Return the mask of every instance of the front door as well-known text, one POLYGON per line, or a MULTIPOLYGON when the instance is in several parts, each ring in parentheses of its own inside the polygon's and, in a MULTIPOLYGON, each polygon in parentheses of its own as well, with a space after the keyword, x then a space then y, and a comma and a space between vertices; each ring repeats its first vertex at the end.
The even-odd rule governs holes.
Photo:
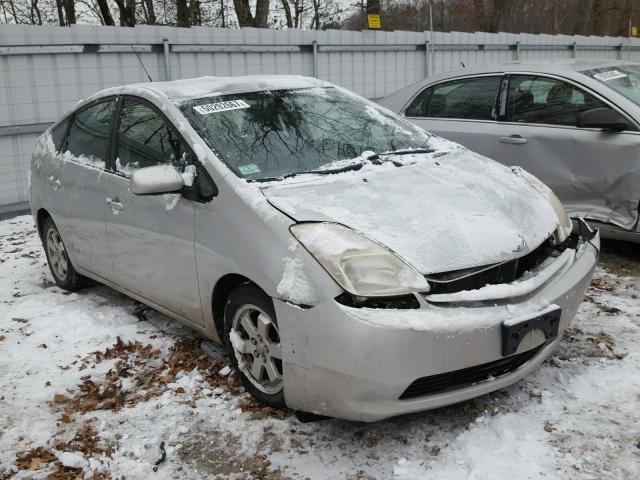
POLYGON ((576 127, 576 116, 580 111, 609 106, 580 87, 556 78, 530 75, 511 75, 505 122, 497 125, 494 139, 495 159, 506 165, 518 165, 536 176, 551 188, 558 196, 571 216, 579 216, 632 229, 637 222, 639 193, 634 196, 632 192, 637 191, 637 179, 630 175, 629 162, 635 163, 640 151, 640 133, 635 131, 615 133, 576 127))
POLYGON ((194 167, 188 167, 192 154, 185 142, 154 106, 140 99, 126 97, 122 100, 118 115, 115 145, 115 161, 111 172, 107 174, 108 194, 103 200, 106 206, 106 221, 109 249, 114 265, 114 279, 119 285, 185 318, 198 323, 202 323, 202 316, 196 269, 194 240, 195 202, 184 198, 181 194, 135 195, 129 190, 129 176, 136 169, 155 165, 168 164, 175 166, 181 172, 194 167))
POLYGON ((501 75, 485 75, 474 77, 466 77, 440 83, 426 88, 414 99, 404 112, 406 118, 427 131, 463 145, 471 150, 491 158, 493 154, 493 134, 497 116, 495 109, 497 96, 502 77, 501 75))

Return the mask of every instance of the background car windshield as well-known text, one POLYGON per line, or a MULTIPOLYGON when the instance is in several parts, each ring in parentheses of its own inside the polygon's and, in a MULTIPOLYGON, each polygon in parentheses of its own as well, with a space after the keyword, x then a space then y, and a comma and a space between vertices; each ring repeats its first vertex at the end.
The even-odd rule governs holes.
POLYGON ((640 65, 630 65, 598 68, 585 71, 583 73, 597 80, 623 95, 640 106, 640 65))
POLYGON ((273 177, 316 170, 340 160, 354 159, 366 151, 380 153, 399 150, 428 148, 429 135, 419 128, 393 115, 388 114, 335 87, 268 91, 204 98, 182 104, 181 109, 190 122, 217 155, 239 176, 251 179, 273 177))

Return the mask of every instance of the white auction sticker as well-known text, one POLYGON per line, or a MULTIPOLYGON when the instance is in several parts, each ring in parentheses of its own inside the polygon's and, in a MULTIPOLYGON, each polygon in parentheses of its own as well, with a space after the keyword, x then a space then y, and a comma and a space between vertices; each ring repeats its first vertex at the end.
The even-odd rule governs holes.
POLYGON ((621 72, 616 70, 612 70, 610 71, 602 72, 594 75, 595 78, 604 82, 616 79, 621 78, 627 77, 627 74, 621 72))
POLYGON ((195 106, 194 109, 197 112, 204 115, 214 113, 225 111, 240 109, 251 108, 248 104, 242 100, 232 100, 230 101, 220 102, 195 106))

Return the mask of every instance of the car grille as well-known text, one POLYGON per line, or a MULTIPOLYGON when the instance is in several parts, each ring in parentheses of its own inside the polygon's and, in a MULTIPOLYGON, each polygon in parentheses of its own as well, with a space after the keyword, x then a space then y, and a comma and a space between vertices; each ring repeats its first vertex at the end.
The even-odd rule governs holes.
POLYGON ((498 264, 431 275, 425 276, 431 287, 430 294, 445 294, 478 289, 490 284, 499 284, 510 283, 521 278, 524 273, 536 267, 552 254, 560 251, 550 249, 547 242, 543 242, 539 247, 524 256, 498 264))
POLYGON ((489 380, 489 379, 505 375, 514 371, 523 365, 538 353, 543 345, 522 353, 512 355, 495 361, 446 373, 420 378, 414 381, 402 394, 399 399, 404 400, 462 388, 489 380))

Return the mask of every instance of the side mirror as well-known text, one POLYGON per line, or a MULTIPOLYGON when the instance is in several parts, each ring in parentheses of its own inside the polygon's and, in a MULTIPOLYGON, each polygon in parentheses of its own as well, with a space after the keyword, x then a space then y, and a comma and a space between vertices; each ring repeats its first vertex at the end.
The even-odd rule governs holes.
POLYGON ((177 192, 185 187, 184 179, 173 166, 165 165, 158 165, 142 168, 134 171, 130 178, 130 188, 131 192, 137 195, 143 195, 169 193, 177 192))
POLYGON ((619 113, 612 109, 607 107, 601 107, 584 111, 577 115, 577 127, 582 128, 594 128, 611 131, 620 132, 629 128, 629 124, 626 118, 619 113))

